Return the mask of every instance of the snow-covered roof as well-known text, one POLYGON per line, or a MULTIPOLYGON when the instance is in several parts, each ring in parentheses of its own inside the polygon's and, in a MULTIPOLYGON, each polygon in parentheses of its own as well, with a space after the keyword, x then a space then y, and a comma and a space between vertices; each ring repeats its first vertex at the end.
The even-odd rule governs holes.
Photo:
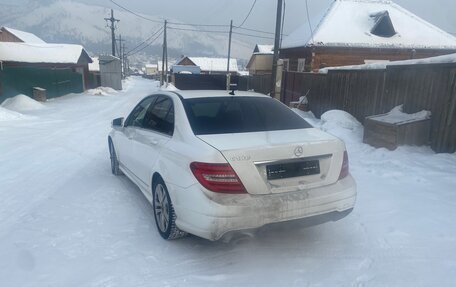
MULTIPOLYGON (((199 57, 188 57, 194 64, 200 67, 202 71, 222 72, 227 70, 227 58, 219 58, 199 57)), ((230 58, 230 72, 238 72, 238 70, 237 59, 230 58)))
POLYGON ((90 58, 87 53, 81 45, 63 44, 34 44, 10 42, 0 42, 0 61, 9 62, 34 63, 53 63, 76 64, 78 63, 81 56, 83 55, 87 57, 88 62, 90 62, 90 58))
POLYGON ((274 52, 274 46, 272 45, 259 45, 257 44, 254 50, 254 54, 273 54, 274 52))
POLYGON ((283 40, 282 49, 307 46, 354 47, 397 48, 415 48, 456 49, 456 38, 391 1, 379 0, 335 0, 326 14, 315 29, 312 37, 307 21, 283 40), (391 36, 380 36, 376 31, 380 28, 386 29, 391 36))
POLYGON ((6 27, 1 27, 21 40, 25 43, 37 43, 42 44, 46 43, 45 41, 35 35, 34 34, 18 30, 6 27))
POLYGON ((97 57, 92 57, 91 60, 92 58, 92 63, 89 63, 88 68, 89 66, 89 71, 95 72, 99 72, 100 71, 99 58, 97 57))
POLYGON ((389 66, 397 66, 412 65, 435 64, 456 64, 456 54, 448 54, 450 55, 437 56, 428 58, 407 60, 386 62, 380 62, 368 64, 347 66, 331 67, 320 69, 319 73, 327 73, 331 70, 380 70, 385 69, 389 66))

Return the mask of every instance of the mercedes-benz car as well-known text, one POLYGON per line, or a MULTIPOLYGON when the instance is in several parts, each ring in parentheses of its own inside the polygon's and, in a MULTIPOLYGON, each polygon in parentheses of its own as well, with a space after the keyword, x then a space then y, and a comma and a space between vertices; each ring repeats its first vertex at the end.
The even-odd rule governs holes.
POLYGON ((349 172, 349 164, 345 145, 341 140, 309 125, 306 121, 276 99, 255 93, 245 92, 230 93, 223 91, 161 91, 143 98, 127 117, 114 119, 108 140, 112 173, 116 175, 124 174, 138 186, 152 205, 158 231, 164 239, 180 238, 188 233, 211 240, 219 240, 226 232, 257 228, 267 224, 305 218, 321 218, 315 222, 336 221, 346 216, 354 207, 356 199, 356 184, 349 172))

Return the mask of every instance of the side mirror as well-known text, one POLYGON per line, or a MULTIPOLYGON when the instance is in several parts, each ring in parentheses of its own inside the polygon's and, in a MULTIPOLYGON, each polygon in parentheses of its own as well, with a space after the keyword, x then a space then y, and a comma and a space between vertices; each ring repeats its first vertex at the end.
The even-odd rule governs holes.
POLYGON ((124 118, 117 118, 112 121, 112 125, 113 129, 115 127, 122 127, 123 125, 124 118))

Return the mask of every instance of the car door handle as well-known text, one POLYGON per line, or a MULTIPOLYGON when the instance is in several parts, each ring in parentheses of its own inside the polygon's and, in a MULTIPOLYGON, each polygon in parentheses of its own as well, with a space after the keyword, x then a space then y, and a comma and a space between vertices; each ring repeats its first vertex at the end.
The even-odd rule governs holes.
POLYGON ((158 140, 150 140, 150 142, 149 140, 150 144, 154 145, 158 145, 159 141, 158 143, 158 140))

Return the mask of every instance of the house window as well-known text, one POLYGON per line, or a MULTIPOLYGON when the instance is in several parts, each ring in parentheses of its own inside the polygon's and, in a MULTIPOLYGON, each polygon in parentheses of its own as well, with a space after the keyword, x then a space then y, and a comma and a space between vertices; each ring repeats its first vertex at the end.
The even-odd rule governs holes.
POLYGON ((299 58, 298 61, 298 65, 297 72, 305 72, 305 67, 306 59, 304 58, 299 58))
POLYGON ((289 59, 284 59, 282 60, 283 62, 283 71, 289 71, 289 59))

